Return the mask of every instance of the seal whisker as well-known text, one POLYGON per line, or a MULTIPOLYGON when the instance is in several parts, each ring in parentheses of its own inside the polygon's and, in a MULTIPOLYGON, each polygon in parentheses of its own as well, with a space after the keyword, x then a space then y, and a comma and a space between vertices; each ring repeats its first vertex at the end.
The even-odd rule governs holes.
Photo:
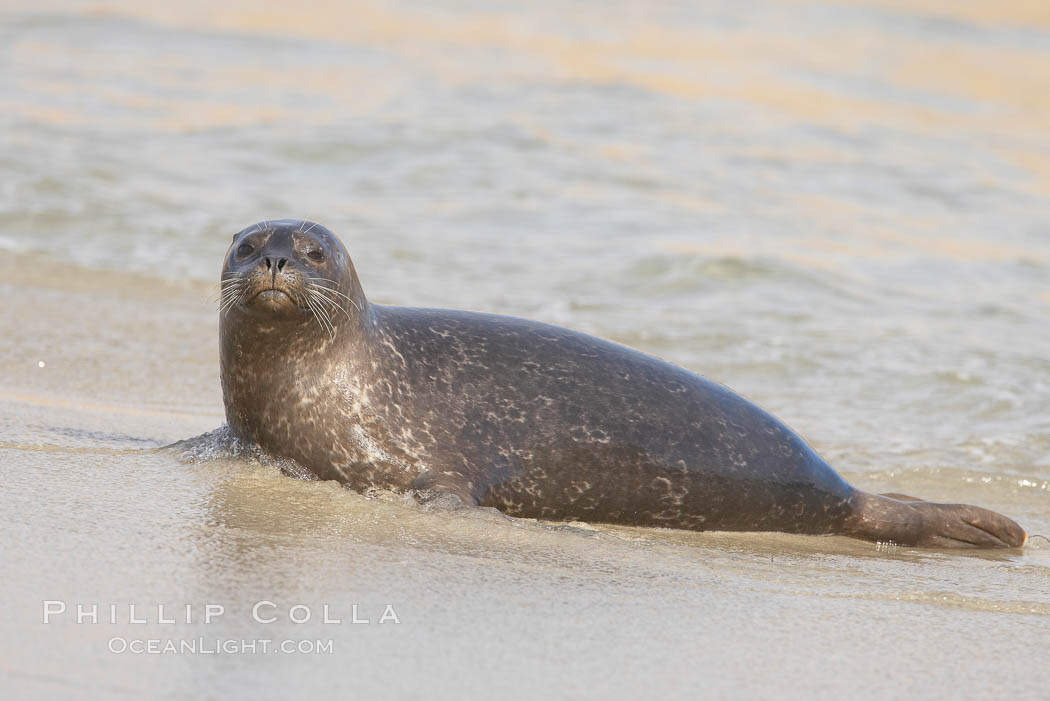
POLYGON ((330 306, 339 310, 347 317, 348 321, 353 321, 353 319, 339 299, 330 297, 320 290, 325 288, 318 288, 315 286, 311 285, 310 290, 311 294, 315 295, 326 302, 330 306))
MULTIPOLYGON (((339 286, 339 281, 329 279, 318 276, 310 276, 309 279, 311 281, 318 281, 329 282, 339 286)), ((330 287, 325 289, 331 289, 330 287)))
POLYGON ((326 328, 331 338, 334 339, 336 334, 334 326, 329 315, 320 305, 312 304, 314 311, 316 317, 323 321, 326 328))
POLYGON ((238 291, 233 298, 233 302, 226 308, 225 313, 228 313, 233 306, 235 306, 243 301, 247 295, 248 289, 247 280, 241 280, 245 283, 237 288, 238 291))
POLYGON ((320 288, 316 285, 308 283, 305 288, 307 292, 321 299, 330 304, 337 300, 328 296, 322 291, 325 288, 320 288))
MULTIPOLYGON (((344 308, 336 304, 330 299, 322 295, 311 289, 307 289, 308 294, 316 301, 320 304, 324 303, 335 308, 344 313, 348 320, 352 322, 353 320, 344 308)), ((324 313, 328 316, 327 312, 324 313)))
POLYGON ((328 286, 316 283, 311 280, 308 284, 310 288, 324 294, 331 293, 345 299, 350 299, 349 297, 337 290, 328 286))
POLYGON ((237 278, 235 279, 230 279, 222 281, 220 285, 220 290, 224 292, 237 288, 246 282, 241 278, 237 278))
POLYGON ((328 288, 319 287, 315 285, 309 285, 308 290, 309 293, 324 301, 331 306, 339 310, 347 317, 348 321, 354 321, 348 312, 337 299, 330 298, 319 290, 324 290, 333 291, 328 288))
POLYGON ((320 301, 313 297, 317 309, 329 326, 332 327, 331 321, 331 317, 329 313, 320 302, 320 301))
POLYGON ((245 291, 244 289, 240 289, 239 291, 229 294, 221 306, 219 312, 221 316, 225 316, 230 310, 234 306, 241 301, 244 295, 245 291))
MULTIPOLYGON (((310 286, 315 289, 318 289, 333 293, 349 301, 360 313, 361 309, 355 300, 341 292, 335 289, 314 283, 310 286)), ((325 280, 327 279, 314 277, 310 280, 325 280)))
POLYGON ((240 285, 245 283, 245 279, 243 275, 231 275, 220 279, 220 289, 226 289, 240 285))
MULTIPOLYGON (((220 306, 226 301, 227 293, 235 286, 231 284, 227 284, 227 281, 222 281, 217 295, 212 295, 210 300, 220 305, 220 306)), ((233 283, 234 281, 230 279, 229 283, 233 283)))
POLYGON ((320 300, 313 297, 310 290, 304 288, 306 295, 301 299, 319 324, 334 339, 335 335, 335 329, 328 314, 321 306, 320 300))
POLYGON ((312 302, 308 299, 303 299, 312 316, 322 330, 326 330, 312 302))
POLYGON ((219 300, 220 308, 224 306, 237 296, 240 290, 240 288, 236 286, 229 286, 220 290, 219 300))

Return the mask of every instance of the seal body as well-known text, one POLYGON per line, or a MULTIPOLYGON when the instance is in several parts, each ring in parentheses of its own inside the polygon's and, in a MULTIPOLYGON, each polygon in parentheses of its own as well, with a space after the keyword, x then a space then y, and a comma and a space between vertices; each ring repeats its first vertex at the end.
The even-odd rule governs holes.
POLYGON ((236 435, 297 464, 317 479, 335 479, 354 489, 427 489, 454 494, 467 504, 491 506, 513 516, 705 530, 743 530, 845 535, 910 544, 941 546, 1018 546, 1026 539, 1023 530, 1004 516, 976 507, 867 494, 850 486, 801 438, 772 415, 727 388, 697 374, 625 346, 552 325, 499 315, 463 311, 375 305, 367 301, 346 251, 332 232, 309 222, 285 220, 252 226, 236 235, 223 269, 224 305, 221 327, 222 378, 228 423, 236 435))

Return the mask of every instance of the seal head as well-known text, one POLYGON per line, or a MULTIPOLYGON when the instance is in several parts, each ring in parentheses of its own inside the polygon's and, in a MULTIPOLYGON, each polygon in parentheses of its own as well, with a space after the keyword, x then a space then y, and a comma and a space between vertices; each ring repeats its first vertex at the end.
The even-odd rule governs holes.
POLYGON ((354 319, 346 308, 348 304, 360 313, 361 306, 356 299, 364 296, 348 254, 342 244, 330 231, 315 223, 289 220, 263 221, 236 234, 227 253, 222 272, 221 309, 223 316, 233 315, 233 323, 254 323, 265 327, 280 326, 284 332, 295 332, 297 327, 315 325, 321 330, 334 335, 339 315, 354 319))

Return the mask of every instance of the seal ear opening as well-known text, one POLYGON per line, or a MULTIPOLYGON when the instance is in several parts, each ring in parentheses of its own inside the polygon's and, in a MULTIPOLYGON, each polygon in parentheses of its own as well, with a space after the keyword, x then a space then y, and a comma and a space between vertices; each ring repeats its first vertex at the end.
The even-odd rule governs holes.
POLYGON ((1028 539, 1024 529, 1007 517, 987 509, 965 504, 945 504, 912 499, 908 501, 884 495, 875 495, 859 492, 854 495, 854 513, 847 519, 846 534, 867 540, 892 542, 900 545, 939 548, 1021 548, 1028 539))

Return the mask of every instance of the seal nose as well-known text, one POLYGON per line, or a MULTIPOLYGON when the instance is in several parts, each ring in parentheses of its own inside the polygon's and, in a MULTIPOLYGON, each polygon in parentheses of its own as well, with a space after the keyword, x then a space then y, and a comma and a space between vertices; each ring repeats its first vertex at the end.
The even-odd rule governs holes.
POLYGON ((282 271, 286 264, 288 259, 284 258, 275 259, 269 257, 265 257, 264 262, 267 269, 276 273, 282 271))

